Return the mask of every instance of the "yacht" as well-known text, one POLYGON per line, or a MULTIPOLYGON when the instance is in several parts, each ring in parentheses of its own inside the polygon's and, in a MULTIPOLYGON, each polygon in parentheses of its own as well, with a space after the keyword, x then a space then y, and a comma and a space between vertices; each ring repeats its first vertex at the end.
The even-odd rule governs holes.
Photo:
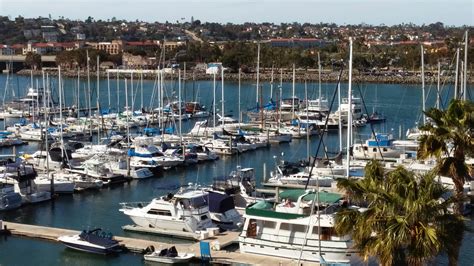
POLYGON ((292 190, 291 193, 287 193, 285 201, 273 208, 273 204, 263 201, 255 203, 246 208, 244 216, 245 220, 244 227, 239 237, 240 253, 247 253, 287 258, 297 260, 307 261, 313 263, 323 263, 352 264, 360 262, 355 250, 352 250, 352 242, 349 235, 338 236, 334 231, 335 217, 339 207, 339 202, 342 198, 339 194, 323 192, 316 193, 311 191, 296 192, 292 190), (319 199, 317 204, 312 201, 319 199))
POLYGON ((120 252, 122 250, 121 246, 117 240, 113 239, 112 234, 106 233, 99 228, 92 230, 85 230, 80 233, 81 234, 69 236, 61 236, 57 239, 64 244, 69 248, 82 251, 99 254, 107 254, 120 252))
POLYGON ((63 178, 63 176, 56 176, 55 173, 50 173, 49 176, 45 174, 40 174, 35 178, 34 182, 38 191, 44 191, 51 192, 51 179, 54 178, 54 193, 65 194, 70 194, 74 192, 75 188, 75 182, 67 179, 63 178))
POLYGON ((206 193, 198 189, 192 190, 183 188, 175 194, 171 193, 165 196, 158 198, 154 198, 150 203, 121 203, 121 212, 130 217, 136 225, 145 228, 151 228, 160 230, 186 232, 196 233, 198 231, 205 230, 213 226, 209 212, 208 197, 206 193))
POLYGON ((395 139, 393 138, 391 134, 386 134, 376 133, 374 138, 368 139, 363 144, 359 143, 354 144, 352 148, 352 154, 355 159, 367 159, 365 160, 376 159, 395 160, 401 157, 399 156, 405 153, 404 151, 396 148, 393 143, 395 139))

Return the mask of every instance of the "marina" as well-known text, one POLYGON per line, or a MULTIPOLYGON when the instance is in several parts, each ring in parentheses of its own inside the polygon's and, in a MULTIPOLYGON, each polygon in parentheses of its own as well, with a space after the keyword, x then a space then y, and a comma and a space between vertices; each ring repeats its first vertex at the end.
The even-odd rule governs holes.
MULTIPOLYGON (((0 34, 0 84, 4 84, 0 115, 0 265, 297 265, 473 265, 474 187, 474 137, 472 63, 473 36, 469 26, 446 26, 441 22, 418 26, 414 23, 395 25, 303 23, 212 23, 195 19, 184 12, 180 21, 163 23, 121 19, 60 19, 0 16, 0 24, 7 26, 0 34)), ((246 3, 250 8, 261 3, 246 3)), ((233 8, 241 8, 238 0, 233 8)))

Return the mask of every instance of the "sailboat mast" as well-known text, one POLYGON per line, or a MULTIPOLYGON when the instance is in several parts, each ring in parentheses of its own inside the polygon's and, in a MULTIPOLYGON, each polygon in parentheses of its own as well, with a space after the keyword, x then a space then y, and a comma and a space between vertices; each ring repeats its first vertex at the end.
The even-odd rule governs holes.
POLYGON ((86 50, 87 62, 87 83, 88 92, 87 90, 88 100, 88 111, 89 129, 90 135, 92 138, 92 126, 91 115, 92 111, 91 104, 91 97, 90 78, 90 59, 89 55, 88 50, 86 50))
POLYGON ((423 118, 422 125, 424 125, 426 120, 425 113, 424 113, 426 109, 425 102, 425 84, 424 65, 424 50, 422 44, 421 46, 421 69, 422 87, 422 104, 423 118))
POLYGON ((258 105, 259 101, 259 84, 260 64, 260 42, 258 42, 257 45, 257 72, 256 89, 256 106, 260 106, 258 105))
POLYGON ((318 57, 318 71, 319 87, 319 107, 321 111, 321 102, 322 104, 321 99, 322 90, 321 81, 321 71, 322 71, 320 59, 320 54, 319 51, 317 55, 318 57))
POLYGON ((238 105, 239 121, 239 130, 242 122, 241 119, 242 118, 241 113, 241 95, 241 68, 239 68, 238 77, 238 105))
POLYGON ((108 97, 108 108, 110 111, 111 106, 111 102, 110 87, 110 78, 109 71, 105 72, 107 73, 107 81, 108 97))
POLYGON ((221 104, 222 122, 222 126, 224 126, 225 121, 224 121, 225 116, 224 107, 224 68, 222 65, 221 70, 221 104))
POLYGON ((438 60, 438 71, 437 82, 437 86, 436 103, 436 108, 439 109, 440 109, 440 96, 441 98, 440 93, 440 74, 441 70, 440 63, 438 60))
MULTIPOLYGON (((100 92, 100 75, 99 68, 100 64, 99 59, 99 55, 97 55, 96 60, 96 69, 97 87, 96 103, 97 107, 97 114, 101 114, 100 106, 99 102, 100 92)), ((98 122, 97 131, 97 144, 100 144, 100 126, 98 122)), ((97 115, 97 119, 99 118, 97 115)))
POLYGON ((294 103, 295 95, 295 64, 293 64, 293 73, 292 90, 292 97, 291 101, 292 107, 292 119, 296 118, 295 117, 295 101, 294 103))
POLYGON ((456 59, 455 76, 454 94, 454 99, 457 99, 458 97, 458 88, 459 70, 459 64, 460 50, 458 47, 456 50, 456 59))
POLYGON ((141 104, 140 108, 142 111, 144 106, 143 104, 144 100, 143 95, 143 72, 141 69, 140 74, 140 78, 141 94, 141 104))
POLYGON ((348 116, 347 129, 347 158, 346 173, 346 177, 349 178, 350 170, 350 152, 351 146, 352 124, 352 51, 352 43, 353 45, 352 37, 350 37, 349 40, 350 49, 349 52, 349 72, 348 93, 348 113, 347 118, 348 116))
POLYGON ((466 30, 465 35, 465 43, 464 52, 464 73, 463 96, 463 100, 466 100, 467 98, 467 79, 468 57, 468 30, 466 30))
MULTIPOLYGON (((183 141, 182 136, 182 114, 181 97, 181 89, 182 91, 181 84, 181 69, 178 69, 178 101, 179 119, 179 137, 180 135, 181 145, 183 141)), ((183 157, 184 155, 184 146, 183 148, 183 157)))
POLYGON ((273 93, 274 77, 274 66, 272 65, 271 71, 271 75, 270 90, 270 99, 273 99, 273 93))
MULTIPOLYGON (((339 107, 338 116, 338 129, 339 145, 339 149, 341 153, 343 150, 343 145, 342 128, 342 124, 341 99, 341 90, 340 81, 337 86, 338 94, 338 109, 339 107)), ((328 119, 327 117, 326 119, 328 119)))
POLYGON ((216 125, 216 74, 214 70, 213 77, 213 126, 215 129, 216 125))

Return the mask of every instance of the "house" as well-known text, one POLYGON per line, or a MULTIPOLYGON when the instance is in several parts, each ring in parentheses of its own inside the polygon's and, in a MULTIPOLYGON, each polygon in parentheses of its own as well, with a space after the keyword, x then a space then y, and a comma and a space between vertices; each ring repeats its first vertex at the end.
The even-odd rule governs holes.
POLYGON ((15 54, 15 50, 12 47, 5 45, 0 44, 0 55, 13 55, 15 54))
POLYGON ((92 42, 85 43, 93 48, 93 49, 102 50, 108 53, 108 54, 115 55, 120 53, 123 52, 124 48, 125 48, 125 44, 123 41, 119 40, 114 40, 111 42, 97 42, 99 43, 92 42))

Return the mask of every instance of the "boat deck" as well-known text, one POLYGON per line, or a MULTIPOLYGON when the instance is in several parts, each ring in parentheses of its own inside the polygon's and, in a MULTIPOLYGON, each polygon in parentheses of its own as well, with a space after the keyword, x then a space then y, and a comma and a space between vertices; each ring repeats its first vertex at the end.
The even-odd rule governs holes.
MULTIPOLYGON (((239 232, 228 232, 217 235, 206 240, 212 243, 218 241, 221 249, 217 251, 213 250, 211 252, 213 262, 219 263, 259 265, 298 265, 296 260, 259 255, 249 254, 244 254, 240 253, 237 247, 231 245, 239 242, 238 241, 239 232), (225 249, 227 246, 229 249, 225 249)), ((12 235, 53 241, 57 241, 58 236, 79 234, 81 232, 73 230, 58 228, 17 223, 7 222, 4 221, 2 225, 6 225, 12 235)), ((162 249, 170 246, 169 243, 133 238, 116 236, 114 237, 130 251, 138 253, 143 253, 147 247, 154 246, 156 250, 162 249)), ((186 244, 173 244, 179 252, 193 253, 200 258, 200 253, 199 242, 186 244)), ((299 265, 315 265, 315 263, 304 262, 299 265)))

